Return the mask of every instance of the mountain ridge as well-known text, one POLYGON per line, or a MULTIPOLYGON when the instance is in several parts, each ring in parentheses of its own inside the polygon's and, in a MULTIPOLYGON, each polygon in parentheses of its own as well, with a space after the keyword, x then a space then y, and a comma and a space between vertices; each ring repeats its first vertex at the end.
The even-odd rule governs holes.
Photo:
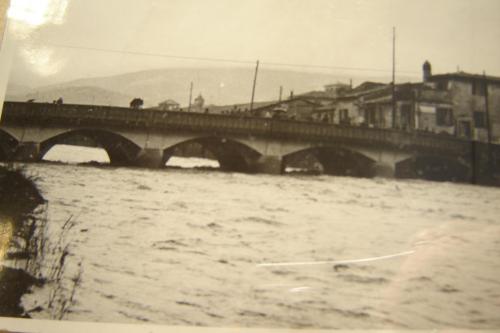
MULTIPOLYGON (((55 99, 62 97, 66 103, 96 104, 127 106, 131 99, 138 97, 143 98, 146 107, 154 106, 167 99, 173 99, 185 107, 189 102, 189 86, 192 81, 194 85, 192 100, 201 93, 207 104, 225 105, 249 102, 250 99, 254 74, 254 68, 233 67, 235 68, 168 68, 153 70, 138 71, 114 75, 84 78, 34 88, 21 94, 18 85, 13 84, 7 87, 7 99, 14 100, 22 100, 35 99, 40 102, 51 102, 55 99)), ((263 69, 258 72, 255 101, 278 100, 280 87, 283 86, 283 98, 287 97, 291 91, 298 94, 314 90, 322 90, 324 85, 338 82, 349 83, 350 79, 360 82, 366 80, 387 82, 387 78, 338 75, 333 74, 270 69, 263 69)))

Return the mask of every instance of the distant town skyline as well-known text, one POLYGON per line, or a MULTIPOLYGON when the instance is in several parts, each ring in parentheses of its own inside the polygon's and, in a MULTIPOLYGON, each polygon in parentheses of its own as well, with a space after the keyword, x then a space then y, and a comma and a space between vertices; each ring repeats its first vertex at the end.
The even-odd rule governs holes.
POLYGON ((420 79, 422 62, 429 59, 435 73, 454 72, 458 69, 468 72, 500 76, 500 2, 493 0, 472 1, 468 0, 412 1, 381 0, 377 1, 312 0, 244 0, 240 1, 220 0, 172 0, 168 1, 118 0, 99 1, 93 0, 49 0, 31 1, 13 0, 9 14, 10 19, 7 39, 14 44, 11 78, 14 83, 27 84, 65 81, 84 77, 104 76, 150 69, 176 67, 253 66, 258 58, 264 68, 323 72, 342 75, 385 77, 390 78, 392 58, 392 28, 396 26, 396 67, 398 75, 420 79))

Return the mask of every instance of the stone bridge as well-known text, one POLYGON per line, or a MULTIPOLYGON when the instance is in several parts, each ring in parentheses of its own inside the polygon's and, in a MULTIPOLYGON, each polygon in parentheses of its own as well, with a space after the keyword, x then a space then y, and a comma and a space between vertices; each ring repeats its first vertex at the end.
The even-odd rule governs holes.
MULTIPOLYGON (((162 168, 178 147, 195 141, 215 156, 223 170, 239 172, 281 174, 290 163, 298 163, 301 159, 312 158, 320 165, 324 173, 335 175, 405 177, 467 181, 472 181, 483 166, 485 146, 453 137, 428 133, 358 127, 345 127, 321 123, 250 117, 150 110, 138 110, 127 108, 85 105, 9 102, 4 102, 0 125, 0 158, 4 160, 23 161, 39 161, 54 145, 68 142, 73 136, 85 137, 94 145, 102 148, 108 153, 111 165, 162 168)), ((498 156, 498 145, 493 156, 498 156)))

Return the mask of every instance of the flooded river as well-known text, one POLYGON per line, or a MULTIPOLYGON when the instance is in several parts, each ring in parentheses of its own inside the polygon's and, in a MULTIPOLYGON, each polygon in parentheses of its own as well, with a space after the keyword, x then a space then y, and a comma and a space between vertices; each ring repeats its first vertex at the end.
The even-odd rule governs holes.
MULTIPOLYGON (((282 176, 252 175, 185 169, 153 170, 49 164, 28 164, 27 172, 39 177, 37 183, 49 203, 47 214, 52 237, 56 237, 62 225, 71 216, 76 224, 66 237, 69 243, 68 274, 82 263, 81 285, 76 289, 75 302, 65 319, 69 320, 178 325, 313 328, 500 328, 500 189, 459 184, 324 176, 282 176)), ((24 297, 24 305, 29 308, 46 301, 46 292, 41 288, 24 297)), ((87 160, 105 158, 89 148, 72 148, 73 156, 87 160)), ((55 160, 70 159, 65 149, 51 151, 47 156, 55 160)), ((31 314, 36 318, 48 318, 50 314, 44 311, 31 314)), ((179 166, 192 164, 193 160, 178 159, 179 166)))

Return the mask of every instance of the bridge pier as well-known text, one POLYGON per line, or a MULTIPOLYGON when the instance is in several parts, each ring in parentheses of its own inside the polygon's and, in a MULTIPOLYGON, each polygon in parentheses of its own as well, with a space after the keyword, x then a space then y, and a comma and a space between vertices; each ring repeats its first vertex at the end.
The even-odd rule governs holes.
POLYGON ((16 161, 25 162, 36 162, 40 160, 42 156, 40 156, 40 144, 35 142, 20 142, 17 146, 12 156, 12 160, 16 161))
POLYGON ((148 168, 162 168, 164 165, 164 161, 163 150, 159 149, 145 148, 140 150, 135 159, 132 163, 134 166, 148 168))
POLYGON ((395 178, 396 176, 396 166, 390 163, 382 162, 375 162, 372 169, 373 175, 374 177, 391 178, 395 178))
POLYGON ((252 169, 257 173, 269 174, 278 175, 283 174, 284 168, 283 160, 281 156, 264 155, 258 157, 257 160, 252 163, 252 169))

